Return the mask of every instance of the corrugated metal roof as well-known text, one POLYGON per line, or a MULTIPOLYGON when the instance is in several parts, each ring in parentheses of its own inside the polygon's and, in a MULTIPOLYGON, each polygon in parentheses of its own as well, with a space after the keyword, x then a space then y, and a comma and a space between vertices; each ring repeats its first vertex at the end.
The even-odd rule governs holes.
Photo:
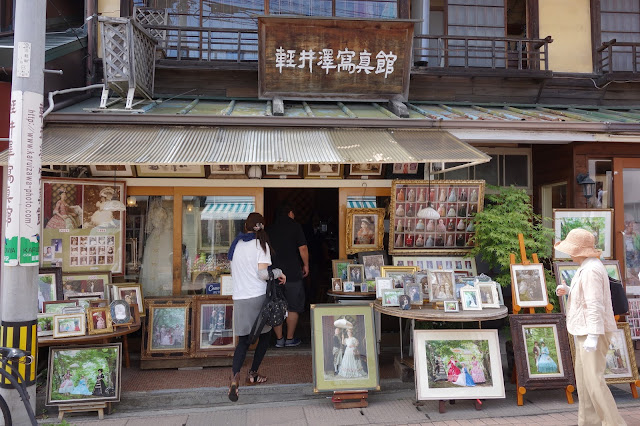
MULTIPOLYGON (((412 130, 341 128, 332 129, 284 127, 275 128, 257 127, 229 127, 101 125, 97 126, 63 125, 54 125, 45 127, 42 151, 42 163, 51 165, 130 164, 270 164, 287 163, 300 164, 323 163, 345 164, 362 163, 427 162, 481 163, 490 160, 487 155, 441 130, 412 130)), ((7 150, 0 154, 0 162, 7 163, 8 154, 7 150)))

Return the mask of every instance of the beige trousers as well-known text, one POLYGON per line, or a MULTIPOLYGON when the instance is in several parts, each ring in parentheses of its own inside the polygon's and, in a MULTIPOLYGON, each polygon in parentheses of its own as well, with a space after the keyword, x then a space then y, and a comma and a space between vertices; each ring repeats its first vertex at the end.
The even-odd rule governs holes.
POLYGON ((619 413, 614 399, 605 381, 604 376, 606 357, 610 340, 611 334, 599 335, 597 349, 592 352, 587 352, 582 348, 587 336, 575 336, 576 353, 574 366, 579 403, 578 422, 579 426, 594 425, 612 426, 627 425, 619 413))

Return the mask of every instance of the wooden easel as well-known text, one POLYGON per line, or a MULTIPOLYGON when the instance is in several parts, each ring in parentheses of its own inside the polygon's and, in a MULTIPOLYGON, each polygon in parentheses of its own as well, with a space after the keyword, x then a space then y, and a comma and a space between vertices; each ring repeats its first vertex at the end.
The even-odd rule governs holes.
MULTIPOLYGON (((532 253, 532 258, 533 262, 530 262, 527 257, 525 247, 523 234, 518 234, 519 245, 522 265, 529 265, 532 263, 540 263, 538 258, 537 253, 532 253)), ((522 406, 524 402, 523 400, 523 396, 526 392, 526 388, 519 385, 515 369, 516 368, 514 364, 512 375, 512 382, 515 377, 517 393, 517 405, 522 406)), ((515 288, 512 283, 511 289, 512 293, 512 300, 513 314, 519 314, 523 308, 516 303, 515 288)), ((564 388, 568 404, 573 404, 574 402, 572 394, 575 389, 574 385, 568 385, 564 388)), ((510 265, 516 265, 516 255, 512 253, 510 255, 510 265)), ((545 312, 549 314, 553 309, 553 304, 548 303, 545 308, 545 312)), ((533 314, 535 313, 535 308, 529 306, 528 313, 533 314)))
POLYGON ((332 401, 334 405, 334 409, 359 408, 363 408, 368 406, 368 391, 365 390, 361 391, 334 391, 333 394, 332 401))
POLYGON ((65 405, 59 406, 58 411, 59 411, 58 418, 59 421, 62 421, 65 413, 80 412, 93 411, 97 411, 99 420, 104 420, 104 411, 107 407, 107 402, 103 402, 101 403, 81 403, 70 405, 65 405))

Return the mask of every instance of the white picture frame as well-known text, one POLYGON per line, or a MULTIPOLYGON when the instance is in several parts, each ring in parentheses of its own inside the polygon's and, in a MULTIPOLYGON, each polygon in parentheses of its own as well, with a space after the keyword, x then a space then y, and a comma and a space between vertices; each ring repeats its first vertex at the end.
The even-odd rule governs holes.
POLYGON ((476 283, 475 287, 479 290, 482 308, 500 308, 500 301, 496 287, 496 283, 492 281, 493 282, 480 282, 476 283))
POLYGON ((545 280, 544 269, 542 264, 530 264, 528 265, 510 265, 511 272, 512 284, 514 291, 516 304, 522 307, 547 307, 548 301, 547 290, 545 280))
MULTIPOLYGON (((573 209, 553 209, 554 244, 564 239, 569 231, 579 227, 590 231, 596 235, 596 248, 602 250, 601 258, 605 259, 609 259, 613 258, 613 209, 589 209, 585 210, 573 209)), ((556 260, 569 260, 572 258, 567 254, 559 251, 554 248, 552 257, 556 260)))
POLYGON ((482 304, 479 289, 476 287, 466 285, 460 289, 460 296, 462 308, 464 310, 482 310, 482 304))
POLYGON ((341 284, 343 284, 343 292, 347 293, 348 292, 355 292, 355 283, 352 281, 345 281, 341 284))
POLYGON ((232 296, 233 294, 233 280, 232 275, 228 274, 223 274, 221 275, 220 276, 220 295, 225 296, 232 296))
POLYGON ((444 311, 445 313, 450 312, 460 312, 459 304, 457 300, 447 300, 443 302, 444 304, 444 311))
POLYGON ((376 283, 376 299, 382 299, 383 293, 386 290, 390 290, 394 288, 394 281, 392 277, 376 277, 375 281, 376 283))
POLYGON ((432 302, 450 300, 455 298, 455 274, 453 270, 429 270, 429 301, 432 302))
POLYGON ((401 295, 404 295, 404 289, 394 289, 390 290, 385 290, 382 295, 382 306, 389 307, 399 307, 399 301, 398 297, 401 295))

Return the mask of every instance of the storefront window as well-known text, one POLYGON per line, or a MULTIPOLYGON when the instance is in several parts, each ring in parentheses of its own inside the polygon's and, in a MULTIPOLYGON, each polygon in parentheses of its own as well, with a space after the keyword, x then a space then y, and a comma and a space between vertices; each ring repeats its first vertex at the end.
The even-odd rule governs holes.
POLYGON ((230 274, 230 263, 227 256, 231 243, 237 234, 243 231, 244 222, 248 215, 255 210, 255 198, 251 196, 183 196, 182 201, 182 256, 181 281, 183 294, 200 294, 204 293, 215 294, 230 294, 230 288, 220 288, 221 276, 230 274))
POLYGON ((142 284, 144 296, 172 296, 173 290, 173 196, 135 196, 135 205, 127 207, 126 224, 126 273, 125 278, 129 281, 138 281, 142 284))
MULTIPOLYGON (((628 294, 630 286, 640 286, 640 192, 637 190, 640 186, 640 169, 626 168, 623 171, 624 222, 623 240, 624 242, 624 263, 625 267, 624 276, 628 294)), ((639 294, 636 290, 632 294, 639 294)))
POLYGON ((596 195, 589 200, 590 207, 595 208, 613 208, 612 179, 612 160, 604 160, 592 159, 588 161, 588 169, 590 177, 596 182, 595 194, 596 195))

